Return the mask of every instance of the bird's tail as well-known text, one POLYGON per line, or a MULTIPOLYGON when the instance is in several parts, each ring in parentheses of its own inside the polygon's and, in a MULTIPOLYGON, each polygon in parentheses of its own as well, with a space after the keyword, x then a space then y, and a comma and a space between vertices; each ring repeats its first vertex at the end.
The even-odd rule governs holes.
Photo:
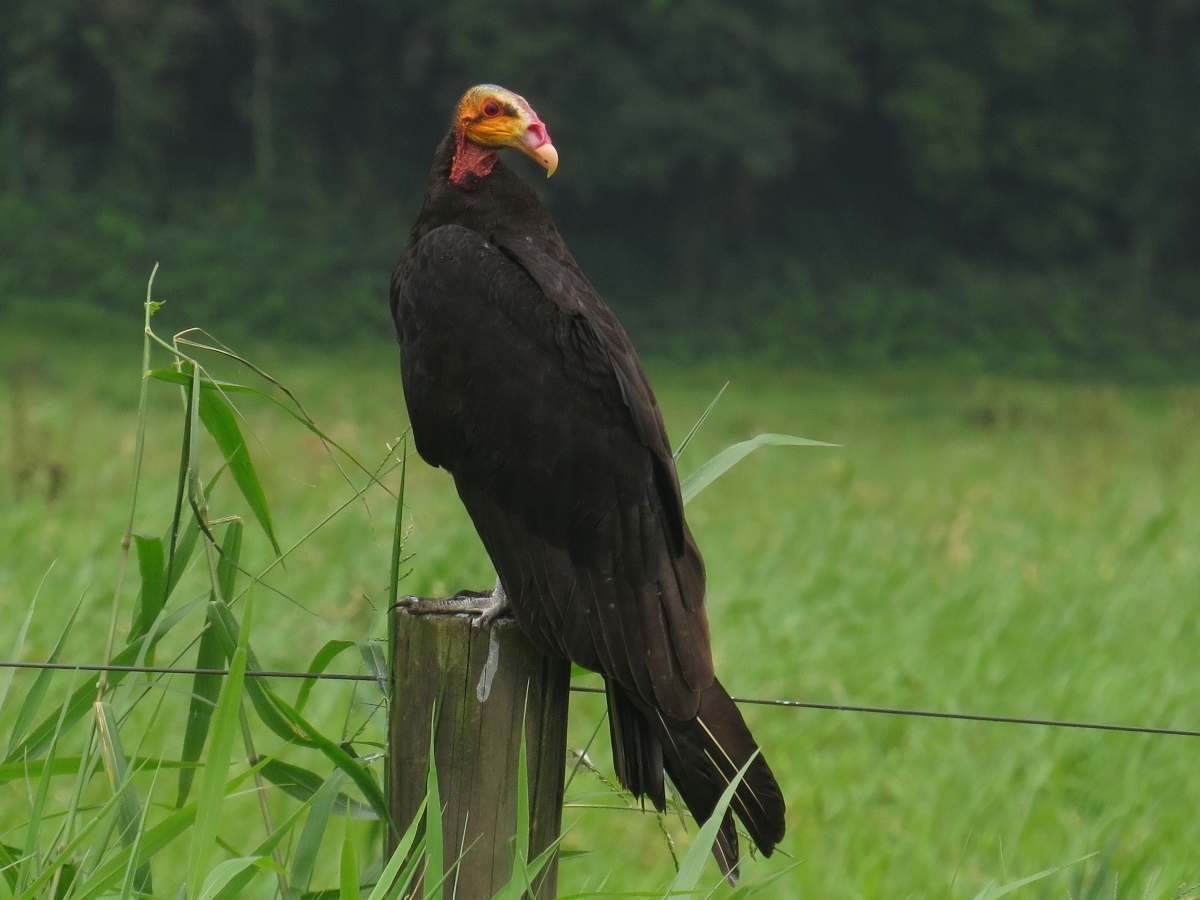
POLYGON ((697 717, 686 722, 669 718, 648 707, 643 701, 610 682, 608 692, 615 761, 619 781, 636 795, 648 797, 660 811, 664 808, 663 767, 696 820, 702 824, 711 817, 724 790, 753 756, 752 760, 725 814, 712 852, 730 883, 736 882, 739 853, 737 833, 731 812, 736 814, 761 852, 768 857, 785 833, 785 805, 778 784, 757 746, 736 705, 717 681, 702 693, 697 717))

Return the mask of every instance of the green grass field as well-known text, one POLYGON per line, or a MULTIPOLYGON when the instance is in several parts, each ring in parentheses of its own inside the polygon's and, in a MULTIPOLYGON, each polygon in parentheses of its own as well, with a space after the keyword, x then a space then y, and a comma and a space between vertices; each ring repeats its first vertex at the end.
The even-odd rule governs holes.
MULTIPOLYGON (((731 694, 1200 728, 1200 387, 1047 382, 915 372, 843 375, 714 363, 695 368, 649 366, 671 434, 680 439, 727 379, 733 383, 680 462, 684 474, 730 443, 767 431, 840 442, 841 447, 760 450, 697 498, 688 513, 710 573, 708 601, 717 669, 731 694)), ((1015 896, 1195 897, 1200 876, 1200 740, 748 706, 744 711, 789 799, 787 855, 748 864, 748 881, 797 863, 766 895, 782 897, 974 897, 984 888, 1097 854, 1016 892, 1015 896)), ((22 657, 46 659, 76 603, 82 607, 60 658, 96 662, 103 657, 130 486, 139 381, 140 336, 99 346, 7 332, 0 338, 0 567, 0 653, 8 654, 32 597, 40 595, 22 657)), ((327 639, 380 636, 391 548, 392 501, 378 488, 334 518, 267 579, 279 592, 256 588, 252 644, 268 667, 304 668, 327 639)), ((246 355, 287 383, 326 432, 374 467, 406 426, 394 349, 370 346, 336 353, 280 347, 248 348, 246 355)), ((291 546, 352 493, 318 439, 263 401, 238 402, 283 547, 291 546)), ((583 852, 562 862, 559 891, 661 889, 673 872, 663 824, 682 850, 688 840, 678 819, 631 811, 570 808, 565 847, 583 852)), ((494 577, 446 475, 413 460, 407 469, 408 532, 405 592, 430 595, 490 586, 494 577)), ((149 428, 135 531, 161 536, 172 518, 182 425, 180 389, 156 381, 150 385, 149 428)), ((134 710, 121 731, 130 755, 177 757, 190 682, 179 678, 134 710)), ((333 734, 356 731, 375 701, 365 688, 329 683, 315 686, 308 714, 333 734)), ((39 780, 15 778, 0 786, 0 842, 22 847, 39 780)), ((248 796, 230 801, 220 831, 226 852, 247 852, 265 835, 257 804, 248 796)), ((134 784, 152 822, 175 802, 175 773, 137 775, 134 784)), ((6 744, 36 673, 18 672, 0 715, 0 750, 6 744)), ((571 746, 585 743, 604 707, 597 696, 576 696, 572 707, 571 746)), ((153 871, 167 898, 179 888, 187 838, 163 852, 153 871)), ((76 781, 50 785, 43 841, 51 841, 76 781)), ((255 572, 270 563, 270 547, 248 516, 244 565, 255 572)), ((331 829, 313 885, 335 885, 340 824, 331 829)), ((227 478, 212 496, 214 515, 249 514, 227 478)), ((53 677, 40 714, 50 716, 83 675, 53 677)), ((586 803, 624 804, 592 776, 571 787, 586 803)), ((204 567, 193 565, 172 605, 206 595, 204 567)), ((131 563, 119 619, 120 636, 129 625, 138 572, 131 563)), ((350 823, 361 862, 370 859, 371 822, 350 823)), ((605 733, 590 753, 606 778, 612 774, 605 733)), ((101 774, 82 791, 85 807, 108 796, 101 774)), ((270 897, 275 876, 263 871, 245 896, 270 897)), ((83 727, 62 739, 64 754, 80 754, 87 732, 83 727)), ((212 477, 220 457, 206 435, 202 475, 212 477)), ((113 702, 122 710, 146 682, 130 679, 113 702)), ((157 652, 167 662, 187 644, 171 635, 157 652)), ((322 760, 296 750, 286 758, 327 773, 322 760)), ((279 818, 295 803, 275 791, 270 802, 279 818)))

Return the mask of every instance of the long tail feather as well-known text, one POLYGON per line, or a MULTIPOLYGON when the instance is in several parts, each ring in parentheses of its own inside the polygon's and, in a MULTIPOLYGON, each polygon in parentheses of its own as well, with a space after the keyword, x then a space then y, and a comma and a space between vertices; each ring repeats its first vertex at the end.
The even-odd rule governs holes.
POLYGON ((769 857, 785 832, 785 805, 778 784, 761 753, 737 707, 719 682, 715 683, 702 693, 698 715, 689 721, 673 720, 648 707, 642 700, 614 684, 609 685, 609 705, 617 772, 622 784, 639 796, 648 796, 661 811, 663 786, 660 766, 664 768, 694 817, 702 823, 710 819, 723 792, 747 761, 754 757, 724 817, 712 852, 730 883, 736 882, 739 850, 734 813, 762 853, 769 857), (649 774, 657 770, 657 781, 649 774))

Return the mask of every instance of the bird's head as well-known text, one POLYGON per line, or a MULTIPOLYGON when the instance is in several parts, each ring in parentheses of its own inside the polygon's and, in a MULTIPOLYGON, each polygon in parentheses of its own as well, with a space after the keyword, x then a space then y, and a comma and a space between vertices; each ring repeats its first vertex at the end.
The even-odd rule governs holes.
POLYGON ((551 142, 545 126, 524 98, 498 85, 484 84, 469 89, 462 98, 455 113, 454 125, 456 148, 450 179, 461 184, 467 174, 486 176, 495 164, 496 152, 503 148, 513 148, 532 158, 545 169, 548 177, 557 169, 558 153, 551 142))

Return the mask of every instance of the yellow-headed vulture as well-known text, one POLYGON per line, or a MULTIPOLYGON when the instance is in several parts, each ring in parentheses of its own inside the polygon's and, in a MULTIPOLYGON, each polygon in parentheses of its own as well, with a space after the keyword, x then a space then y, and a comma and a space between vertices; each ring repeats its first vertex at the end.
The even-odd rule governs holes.
MULTIPOLYGON (((457 107, 451 130, 437 150, 422 207, 391 283, 390 301, 401 349, 402 380, 416 448, 425 461, 448 471, 499 575, 488 616, 508 607, 524 632, 544 653, 567 658, 605 677, 616 773, 623 786, 664 810, 664 769, 697 820, 709 819, 726 785, 758 748, 738 709, 714 676, 705 603, 705 573, 702 558, 684 517, 680 488, 660 409, 628 336, 575 262, 539 197, 497 157, 499 148, 517 148, 553 174, 559 160, 545 126, 523 98, 494 84, 469 89, 457 107)), ((784 802, 772 772, 760 754, 751 765, 730 806, 763 853, 769 855, 785 833, 784 802)), ((714 852, 726 875, 735 878, 739 844, 733 818, 726 813, 714 852)))

